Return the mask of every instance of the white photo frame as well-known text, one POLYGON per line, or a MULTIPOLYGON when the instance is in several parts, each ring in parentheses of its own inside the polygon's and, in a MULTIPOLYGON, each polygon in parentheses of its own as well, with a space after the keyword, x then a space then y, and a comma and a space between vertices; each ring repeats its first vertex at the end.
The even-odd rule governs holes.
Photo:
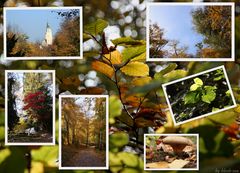
POLYGON ((175 126, 177 126, 188 122, 202 118, 208 116, 221 112, 231 109, 237 106, 233 93, 229 80, 227 74, 226 70, 224 66, 225 65, 222 65, 199 73, 192 75, 176 80, 163 84, 162 86, 167 103, 170 111, 171 116, 173 120, 175 126), (207 73, 217 70, 219 69, 223 69, 224 74, 230 93, 233 103, 233 105, 222 109, 217 110, 213 112, 205 113, 207 114, 196 116, 198 117, 191 118, 187 120, 180 122, 176 122, 174 115, 174 113, 172 109, 171 104, 168 98, 168 95, 166 89, 167 86, 178 82, 193 78, 201 75, 207 73))
POLYGON ((193 61, 211 61, 213 62, 218 61, 216 62, 223 61, 221 62, 230 61, 235 61, 235 6, 234 2, 187 2, 175 2, 171 3, 159 2, 149 2, 148 4, 147 2, 146 13, 146 54, 147 52, 146 61, 148 62, 167 61, 193 61), (184 58, 186 57, 178 58, 151 58, 149 49, 150 47, 149 31, 150 19, 149 14, 151 9, 150 8, 155 6, 160 6, 168 8, 166 7, 170 6, 230 6, 231 8, 231 57, 217 58, 184 58))
POLYGON ((109 169, 109 130, 108 132, 109 127, 108 123, 109 109, 109 96, 107 95, 59 95, 59 169, 62 170, 105 170, 109 169), (62 166, 62 123, 61 119, 62 115, 62 99, 65 98, 79 98, 81 97, 98 98, 105 98, 106 100, 106 135, 106 152, 105 150, 106 158, 105 163, 106 163, 104 167, 71 167, 73 166, 69 167, 62 166))
POLYGON ((55 70, 5 70, 5 145, 10 146, 38 146, 51 145, 55 145, 55 70), (52 122, 53 120, 52 129, 52 142, 8 142, 8 73, 48 73, 52 74, 52 122))
POLYGON ((147 171, 177 171, 175 170, 180 171, 194 171, 192 170, 198 171, 199 169, 199 134, 175 134, 171 133, 173 134, 144 134, 144 170, 147 171), (146 137, 149 136, 160 136, 158 137, 163 136, 183 136, 181 137, 190 136, 195 136, 196 138, 196 148, 197 160, 197 164, 196 168, 183 168, 179 169, 167 168, 161 168, 157 169, 149 168, 146 167, 146 137))
POLYGON ((3 28, 4 28, 3 32, 4 48, 4 58, 7 60, 78 60, 83 59, 83 14, 82 7, 74 7, 68 6, 70 7, 26 7, 4 7, 3 10, 3 16, 4 24, 3 28), (7 12, 11 10, 12 11, 16 10, 21 11, 21 10, 24 11, 24 10, 28 11, 33 10, 31 11, 44 10, 69 10, 72 9, 78 9, 79 11, 80 19, 79 33, 80 31, 80 49, 79 56, 42 56, 24 57, 7 57, 7 37, 6 39, 8 19, 7 18, 7 12))

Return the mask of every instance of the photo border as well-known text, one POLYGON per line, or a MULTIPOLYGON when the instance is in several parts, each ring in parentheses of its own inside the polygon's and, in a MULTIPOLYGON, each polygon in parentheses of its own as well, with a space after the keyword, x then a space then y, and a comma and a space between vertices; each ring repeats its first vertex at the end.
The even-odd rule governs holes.
POLYGON ((108 170, 109 168, 109 129, 108 119, 109 115, 109 95, 59 95, 59 166, 58 164, 59 170, 108 170), (106 163, 105 167, 71 167, 62 166, 62 124, 61 119, 62 107, 61 102, 62 104, 62 98, 78 98, 80 97, 87 97, 102 98, 106 98, 106 152, 105 150, 106 156, 106 163))
POLYGON ((3 7, 3 45, 4 49, 3 53, 5 61, 6 60, 79 60, 83 59, 83 10, 82 6, 66 6, 64 7, 3 7), (10 10, 29 10, 27 11, 34 10, 56 10, 58 9, 79 9, 80 13, 80 27, 79 25, 80 33, 80 55, 78 56, 42 56, 24 57, 7 57, 7 42, 6 44, 7 39, 6 38, 7 22, 6 12, 10 10))
POLYGON ((198 171, 199 169, 199 134, 195 133, 191 133, 185 134, 184 133, 180 134, 168 133, 170 134, 162 134, 156 133, 154 134, 144 134, 144 170, 147 171, 159 171, 157 170, 166 171, 171 171, 175 170, 182 171, 191 171, 193 170, 198 171), (183 168, 179 169, 165 168, 154 169, 150 168, 146 168, 146 137, 148 136, 196 136, 197 138, 196 144, 197 154, 197 167, 195 168, 183 168))
POLYGON ((56 83, 55 76, 55 70, 5 70, 5 145, 8 146, 46 146, 46 145, 50 146, 55 145, 55 140, 56 142, 55 135, 55 119, 56 121, 55 114, 55 92, 56 86, 55 81, 56 83), (52 127, 53 125, 52 134, 52 142, 13 142, 8 142, 8 73, 51 73, 52 75, 52 84, 53 88, 52 99, 52 120, 53 122, 52 127))
POLYGON ((236 107, 237 106, 236 101, 234 97, 233 93, 228 77, 226 70, 224 65, 223 65, 207 70, 203 71, 199 73, 194 74, 186 77, 169 82, 162 85, 162 88, 167 102, 172 119, 174 123, 174 126, 176 126, 187 123, 191 121, 193 121, 202 118, 228 110, 236 107), (166 90, 166 86, 182 81, 184 81, 191 78, 199 76, 203 74, 211 72, 216 70, 219 69, 223 69, 224 75, 230 92, 233 103, 233 105, 216 111, 207 113, 202 115, 196 116, 198 117, 191 118, 187 120, 182 121, 178 123, 176 122, 171 105, 171 104, 168 98, 168 95, 166 90))
POLYGON ((209 61, 213 62, 226 61, 235 61, 235 3, 233 2, 175 2, 171 3, 163 2, 148 2, 146 8, 146 62, 151 62, 166 61, 170 62, 177 61, 209 61), (199 6, 197 5, 206 6, 230 6, 231 8, 231 59, 230 57, 228 58, 151 58, 150 55, 149 47, 150 43, 149 36, 149 13, 150 9, 148 9, 152 6, 199 6))

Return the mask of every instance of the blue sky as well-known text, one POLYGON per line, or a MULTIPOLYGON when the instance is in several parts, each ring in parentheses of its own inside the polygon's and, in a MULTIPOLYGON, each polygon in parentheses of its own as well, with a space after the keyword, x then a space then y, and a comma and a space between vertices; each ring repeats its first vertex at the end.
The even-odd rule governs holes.
POLYGON ((152 22, 153 23, 158 23, 159 26, 164 29, 165 33, 164 31, 165 38, 172 40, 179 40, 181 45, 184 46, 184 45, 188 46, 188 53, 192 53, 194 54, 196 53, 196 49, 195 44, 202 41, 202 36, 194 31, 192 21, 191 12, 196 6, 195 7, 191 6, 150 6, 149 13, 149 18, 152 22))
MULTIPOLYGON (((18 26, 17 27, 20 31, 28 35, 29 37, 29 41, 34 42, 38 40, 41 41, 43 40, 45 34, 47 21, 48 22, 52 30, 54 36, 58 30, 60 26, 60 24, 63 18, 59 17, 56 12, 51 12, 55 10, 49 9, 45 9, 43 10, 7 10, 6 12, 6 16, 7 26, 11 25, 14 27, 18 26)), ((63 11, 59 9, 55 11, 63 11)))
POLYGON ((79 105, 80 105, 80 111, 84 113, 85 112, 86 112, 86 116, 89 117, 91 117, 95 115, 95 109, 94 111, 95 105, 95 101, 93 102, 91 102, 91 106, 89 110, 88 111, 88 106, 90 106, 85 104, 87 103, 85 99, 88 98, 86 99, 91 99, 87 97, 80 97, 74 102, 79 105))

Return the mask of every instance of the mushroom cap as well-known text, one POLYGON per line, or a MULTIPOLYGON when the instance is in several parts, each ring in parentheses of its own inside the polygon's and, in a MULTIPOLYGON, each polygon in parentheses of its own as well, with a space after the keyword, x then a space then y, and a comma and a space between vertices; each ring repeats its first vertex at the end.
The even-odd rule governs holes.
POLYGON ((174 145, 193 145, 192 139, 191 141, 189 138, 188 138, 180 136, 168 136, 163 139, 162 138, 162 142, 165 144, 174 145))

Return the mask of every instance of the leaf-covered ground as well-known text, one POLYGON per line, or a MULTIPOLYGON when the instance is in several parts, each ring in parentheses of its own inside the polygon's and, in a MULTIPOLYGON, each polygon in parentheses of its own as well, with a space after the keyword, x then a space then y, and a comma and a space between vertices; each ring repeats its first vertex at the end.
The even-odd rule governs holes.
POLYGON ((19 143, 24 142, 22 143, 26 142, 31 143, 29 142, 34 143, 43 143, 48 142, 48 143, 52 142, 52 135, 48 133, 39 133, 37 134, 28 136, 27 134, 14 134, 8 135, 8 142, 14 143, 19 142, 19 143))
POLYGON ((103 151, 98 151, 93 147, 85 147, 77 148, 73 146, 63 146, 62 149, 62 166, 65 167, 103 167, 106 165, 105 152, 103 151))

